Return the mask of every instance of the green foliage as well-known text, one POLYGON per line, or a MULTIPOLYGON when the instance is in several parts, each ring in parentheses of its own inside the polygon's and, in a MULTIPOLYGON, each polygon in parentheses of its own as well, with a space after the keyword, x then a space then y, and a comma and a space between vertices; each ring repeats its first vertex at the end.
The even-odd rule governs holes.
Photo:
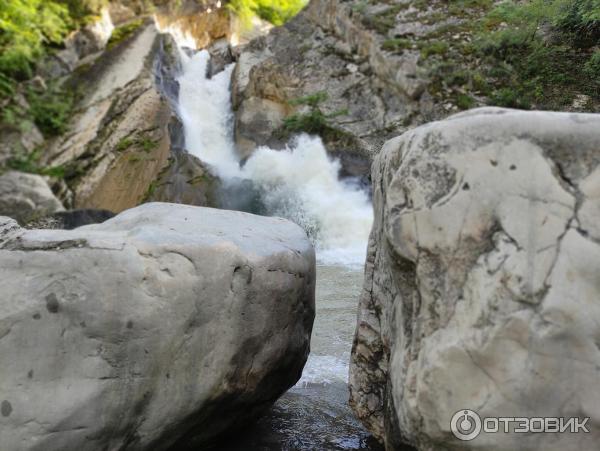
POLYGON ((487 26, 492 27, 500 23, 507 23, 512 31, 520 31, 520 36, 525 39, 531 40, 535 37, 540 25, 546 24, 564 32, 571 32, 577 40, 600 37, 600 2, 596 0, 531 0, 523 2, 513 0, 509 0, 502 3, 487 16, 487 26))
POLYGON ((158 142, 146 137, 144 137, 140 139, 139 144, 141 148, 144 152, 148 153, 157 147, 158 143, 158 142))
POLYGON ((327 114, 323 113, 318 105, 328 99, 327 93, 323 92, 318 92, 313 94, 291 100, 290 105, 305 105, 310 107, 310 112, 293 114, 284 119, 284 123, 281 132, 281 137, 286 137, 292 134, 303 132, 322 136, 335 137, 336 131, 330 126, 329 121, 334 118, 339 116, 348 114, 347 110, 340 110, 327 114))
POLYGON ((141 27, 143 23, 143 19, 139 19, 121 26, 114 29, 109 40, 107 44, 107 49, 111 49, 131 36, 141 27))
POLYGON ((388 39, 383 42, 382 47, 383 50, 400 53, 404 50, 412 47, 412 42, 410 39, 402 38, 391 38, 393 39, 388 39))
POLYGON ((458 107, 463 110, 466 110, 473 107, 475 103, 474 99, 470 96, 467 94, 461 93, 456 96, 455 102, 458 107))
POLYGON ((63 38, 70 29, 71 23, 67 7, 52 1, 36 0, 0 0, 0 72, 5 77, 20 79, 29 78, 32 74, 34 62, 43 54, 45 45, 60 43, 63 38))
POLYGON ((446 42, 440 41, 434 41, 423 44, 421 47, 421 57, 426 58, 433 55, 443 55, 447 53, 449 46, 446 42))
POLYGON ((487 9, 493 4, 493 0, 450 0, 448 6, 450 14, 457 16, 463 16, 468 10, 477 9, 487 9))
POLYGON ((121 139, 114 149, 119 152, 120 152, 124 151, 133 145, 136 142, 132 139, 127 137, 122 139, 121 139))
POLYGON ((597 80, 600 75, 600 57, 587 57, 584 48, 596 45, 600 36, 600 2, 596 0, 538 0, 522 1, 510 0, 500 4, 489 13, 482 22, 483 29, 475 43, 476 54, 484 63, 494 88, 490 99, 493 104, 518 108, 529 108, 533 105, 543 108, 560 109, 571 103, 575 95, 582 93, 598 97, 597 80), (542 28, 546 39, 542 39, 542 28))
POLYGON ((284 130, 290 134, 304 132, 306 133, 320 135, 328 125, 326 116, 318 109, 316 109, 304 114, 294 114, 284 119, 284 130))
POLYGON ((277 26, 282 25, 293 17, 307 4, 307 0, 233 0, 228 3, 228 8, 232 11, 245 23, 250 23, 252 17, 257 16, 277 26))
POLYGON ((102 8, 108 4, 108 0, 54 0, 58 3, 64 4, 68 9, 72 19, 79 24, 83 24, 87 23, 95 17, 99 15, 102 8))
POLYGON ((145 194, 143 200, 145 202, 152 198, 156 191, 159 186, 158 182, 156 180, 152 180, 154 181, 151 181, 145 194))
POLYGON ((529 109, 531 105, 530 104, 527 97, 522 96, 519 91, 511 88, 505 87, 507 88, 501 88, 493 92, 491 99, 492 103, 497 106, 513 108, 524 109, 529 109))
POLYGON ((59 135, 65 131, 67 124, 71 117, 75 101, 75 94, 71 91, 64 90, 56 83, 50 83, 47 88, 38 90, 30 87, 15 95, 11 100, 7 99, 0 117, 0 122, 16 128, 25 133, 29 132, 34 122, 46 137, 59 135))
POLYGON ((67 172, 64 166, 60 165, 47 167, 40 166, 39 162, 41 155, 39 150, 36 150, 30 153, 26 153, 18 154, 8 160, 7 165, 10 169, 16 170, 22 172, 44 175, 56 178, 64 178, 67 172))
POLYGON ((600 50, 596 50, 591 57, 586 63, 584 67, 584 70, 587 75, 593 79, 596 79, 600 84, 600 50))
POLYGON ((157 147, 158 141, 153 140, 145 136, 139 136, 135 137, 126 137, 120 140, 115 147, 116 152, 122 152, 128 149, 134 145, 137 149, 141 150, 146 153, 150 152, 157 147))
POLYGON ((315 109, 321 103, 328 99, 328 94, 325 92, 319 92, 312 94, 288 101, 290 105, 307 105, 315 109))
POLYGON ((31 118, 45 136, 55 136, 60 135, 65 132, 75 104, 75 93, 72 91, 68 91, 56 84, 50 84, 46 90, 38 90, 31 88, 28 89, 26 95, 29 106, 29 110, 26 115, 31 118))
POLYGON ((68 122, 71 117, 75 102, 75 98, 74 94, 59 87, 50 85, 45 91, 40 92, 30 88, 27 93, 27 99, 30 106, 28 114, 45 136, 54 136, 59 135, 65 132, 68 122))
POLYGON ((16 82, 30 78, 33 74, 36 61, 46 53, 48 48, 60 45, 67 34, 96 15, 107 0, 0 0, 0 97, 6 97, 13 94, 16 82))

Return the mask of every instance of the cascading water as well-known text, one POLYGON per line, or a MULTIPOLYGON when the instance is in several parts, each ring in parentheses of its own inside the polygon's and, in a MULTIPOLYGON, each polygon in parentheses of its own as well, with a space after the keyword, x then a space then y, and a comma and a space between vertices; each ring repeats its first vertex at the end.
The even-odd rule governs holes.
POLYGON ((223 180, 230 184, 246 180, 251 181, 258 191, 267 214, 287 217, 305 228, 315 243, 319 262, 329 264, 360 265, 364 263, 366 244, 372 221, 372 209, 367 195, 357 184, 339 179, 340 164, 328 157, 320 138, 303 135, 296 137, 285 150, 274 150, 267 147, 259 147, 242 167, 232 137, 233 118, 229 89, 232 65, 209 80, 206 75, 209 53, 202 50, 191 57, 184 56, 183 73, 180 79, 180 113, 185 127, 186 143, 188 150, 203 161, 213 166, 223 180))
POLYGON ((317 313, 311 341, 311 354, 298 384, 276 402, 271 413, 260 420, 253 430, 222 448, 230 450, 312 450, 316 449, 371 450, 377 448, 369 442, 369 436, 351 413, 347 401, 348 364, 357 306, 362 280, 362 270, 372 218, 372 210, 368 195, 355 183, 339 179, 340 163, 328 157, 320 138, 303 135, 294 138, 285 150, 275 150, 265 147, 258 148, 242 166, 233 139, 233 116, 230 99, 230 81, 233 65, 211 78, 206 78, 209 52, 201 51, 190 57, 182 52, 183 72, 180 78, 179 112, 184 125, 186 146, 190 152, 214 168, 234 198, 251 191, 260 198, 261 213, 287 217, 305 228, 315 243, 317 252, 317 313))

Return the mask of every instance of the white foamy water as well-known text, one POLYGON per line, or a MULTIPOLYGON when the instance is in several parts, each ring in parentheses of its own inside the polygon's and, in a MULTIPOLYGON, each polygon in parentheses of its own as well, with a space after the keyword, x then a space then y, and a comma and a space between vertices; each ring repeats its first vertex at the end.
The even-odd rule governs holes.
POLYGON ((335 356, 321 355, 310 354, 303 370, 301 379, 297 382, 296 387, 304 388, 314 384, 325 385, 335 383, 341 383, 346 384, 348 381, 349 366, 347 361, 335 356))
POLYGON ((232 127, 233 121, 230 98, 230 81, 233 65, 209 80, 206 76, 206 69, 210 59, 207 51, 200 51, 190 58, 184 55, 183 73, 180 79, 179 111, 185 127, 186 146, 191 153, 215 168, 220 177, 230 184, 240 180, 250 180, 258 191, 268 214, 286 217, 304 227, 315 242, 318 260, 323 263, 356 266, 364 264, 367 241, 372 221, 372 210, 367 194, 357 186, 339 179, 340 163, 328 157, 320 138, 304 135, 297 136, 285 150, 275 150, 265 147, 258 148, 242 167, 234 144, 232 127))

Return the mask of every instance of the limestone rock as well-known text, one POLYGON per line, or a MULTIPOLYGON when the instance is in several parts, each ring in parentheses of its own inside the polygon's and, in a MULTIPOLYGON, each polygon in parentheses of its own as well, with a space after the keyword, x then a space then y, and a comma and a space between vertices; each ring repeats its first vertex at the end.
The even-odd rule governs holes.
POLYGON ((231 34, 231 24, 229 11, 223 6, 226 4, 213 0, 211 0, 201 5, 192 5, 173 11, 158 12, 155 17, 160 29, 174 28, 188 39, 193 40, 191 47, 195 47, 199 49, 207 47, 216 40, 224 38, 228 38, 231 34))
POLYGON ((52 79, 67 75, 77 68, 87 57, 104 50, 112 33, 114 26, 108 9, 105 8, 100 11, 99 17, 93 22, 71 33, 63 42, 64 48, 43 58, 38 67, 38 72, 42 77, 52 79))
POLYGON ((25 173, 14 171, 9 171, 0 176, 0 215, 4 216, 8 216, 23 224, 35 218, 53 213, 64 209, 62 204, 54 195, 43 177, 38 175, 25 173))
POLYGON ((18 155, 28 155, 32 153, 36 147, 43 143, 44 137, 38 128, 32 123, 27 123, 27 131, 24 131, 18 127, 7 124, 0 124, 0 166, 4 166, 12 158, 18 155))
POLYGON ((24 230, 7 218, 0 219, 0 305, 0 434, 5 451, 144 450, 182 449, 183 445, 202 450, 213 437, 258 415, 299 378, 308 353, 314 310, 315 267, 314 251, 304 231, 289 221, 234 212, 153 202, 127 211, 104 223, 71 230, 24 230))
POLYGON ((600 439, 600 355, 597 348, 600 335, 600 215, 600 115, 518 111, 489 108, 475 110, 417 128, 387 142, 373 167, 375 221, 371 236, 350 372, 351 405, 369 429, 391 449, 399 449, 403 441, 424 450, 467 449, 484 450, 541 450, 594 449, 600 439), (450 419, 461 409, 476 410, 481 417, 590 417, 588 434, 482 434, 473 441, 458 441, 451 432, 450 419))
POLYGON ((170 35, 159 35, 152 23, 143 27, 127 42, 100 58, 91 70, 90 79, 86 83, 88 95, 82 100, 79 110, 69 125, 69 132, 51 144, 47 158, 50 165, 65 165, 70 168, 66 181, 70 190, 64 198, 68 207, 106 209, 117 212, 139 205, 145 197, 152 182, 166 165, 171 150, 170 121, 174 114, 173 104, 178 94, 178 87, 173 72, 179 70, 176 45, 170 35))
POLYGON ((147 201, 169 202, 189 205, 215 207, 219 207, 219 193, 220 181, 203 162, 194 156, 184 151, 173 152, 169 159, 169 163, 152 184, 148 192, 147 201))
POLYGON ((133 9, 121 3, 117 2, 111 2, 109 5, 109 12, 112 23, 116 25, 120 25, 135 18, 136 14, 133 9))
POLYGON ((226 39, 219 39, 211 44, 207 50, 211 56, 207 76, 210 78, 222 71, 227 65, 232 64, 234 60, 231 48, 226 39))
POLYGON ((392 55, 382 50, 381 45, 387 39, 363 24, 357 11, 366 4, 361 1, 312 0, 302 12, 282 27, 275 28, 265 37, 259 38, 241 49, 238 65, 233 75, 232 90, 233 106, 236 118, 235 135, 238 146, 247 154, 259 146, 276 142, 285 117, 295 113, 306 113, 292 100, 324 92, 328 96, 319 105, 333 131, 322 135, 326 148, 332 153, 349 155, 369 161, 380 149, 382 144, 410 124, 421 121, 421 100, 426 84, 417 67, 419 52, 408 52, 403 56, 392 55))

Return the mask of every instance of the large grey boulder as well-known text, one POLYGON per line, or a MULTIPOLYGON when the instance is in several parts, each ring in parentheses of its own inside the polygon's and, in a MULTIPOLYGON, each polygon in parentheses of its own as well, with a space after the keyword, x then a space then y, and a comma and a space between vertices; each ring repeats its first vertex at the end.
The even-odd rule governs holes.
POLYGON ((422 450, 466 449, 491 450, 541 450, 596 449, 600 440, 600 227, 600 115, 516 111, 491 108, 476 110, 415 129, 387 143, 374 164, 373 175, 375 221, 370 240, 365 281, 351 363, 350 386, 352 407, 370 430, 393 450, 406 441, 422 450), (458 441, 451 432, 450 421, 455 412, 470 408, 483 417, 588 417, 589 433, 511 433, 481 434, 472 441, 458 441))
POLYGON ((106 222, 70 230, 24 230, 7 217, 0 220, 0 414, 0 434, 3 451, 142 450, 180 449, 183 444, 199 450, 218 434, 259 414, 299 379, 307 356, 314 313, 315 266, 313 249, 303 229, 283 219, 261 217, 243 213, 153 202, 127 211, 106 222))
POLYGON ((10 217, 22 224, 32 220, 55 212, 64 210, 63 206, 59 200, 54 195, 43 177, 35 174, 24 173, 16 171, 8 171, 0 176, 0 215, 10 217))

